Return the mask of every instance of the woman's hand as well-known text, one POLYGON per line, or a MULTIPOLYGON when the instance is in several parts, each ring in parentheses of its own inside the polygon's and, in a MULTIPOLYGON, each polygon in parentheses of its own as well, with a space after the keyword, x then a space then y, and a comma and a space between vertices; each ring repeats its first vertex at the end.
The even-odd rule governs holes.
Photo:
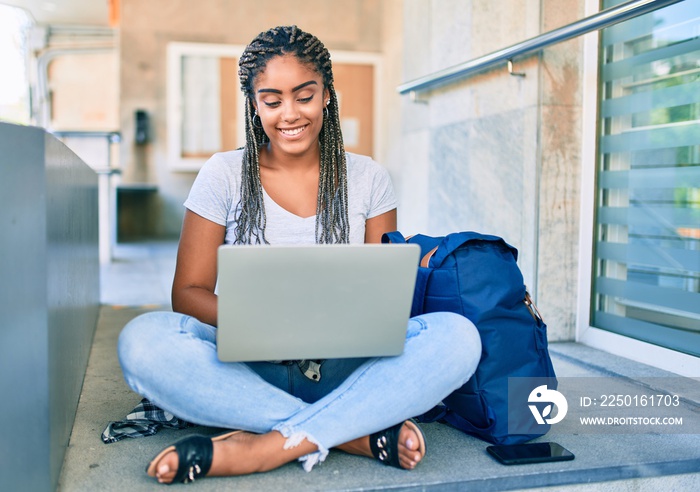
POLYGON ((217 279, 217 257, 218 247, 224 243, 225 233, 225 227, 217 224, 186 209, 178 251, 176 267, 172 290, 172 303, 173 311, 193 316, 203 322, 213 326, 217 326, 217 297, 214 293, 217 279))

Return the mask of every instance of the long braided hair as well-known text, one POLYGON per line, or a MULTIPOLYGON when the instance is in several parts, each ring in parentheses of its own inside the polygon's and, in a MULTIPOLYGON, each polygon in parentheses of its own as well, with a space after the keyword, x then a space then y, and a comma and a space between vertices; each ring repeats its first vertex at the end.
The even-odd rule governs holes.
POLYGON ((253 86, 256 78, 265 68, 270 59, 287 54, 294 55, 302 63, 307 64, 322 76, 324 84, 330 95, 330 102, 324 111, 323 125, 319 134, 320 152, 320 166, 319 189, 317 197, 315 243, 349 243, 347 176, 346 159, 340 126, 338 103, 334 87, 330 54, 321 41, 314 36, 294 26, 280 26, 259 34, 245 49, 239 60, 239 77, 242 90, 246 96, 245 111, 245 125, 246 141, 243 158, 241 199, 237 208, 235 244, 267 243, 265 233, 266 217, 260 178, 259 155, 260 147, 269 141, 261 125, 253 125, 255 96, 253 86))

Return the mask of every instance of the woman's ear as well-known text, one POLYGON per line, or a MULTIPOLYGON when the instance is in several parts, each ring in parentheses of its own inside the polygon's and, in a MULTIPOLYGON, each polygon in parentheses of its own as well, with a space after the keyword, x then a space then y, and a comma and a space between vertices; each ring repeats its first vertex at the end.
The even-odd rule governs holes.
POLYGON ((326 88, 324 88, 323 96, 324 106, 324 107, 327 106, 330 102, 330 91, 326 88))

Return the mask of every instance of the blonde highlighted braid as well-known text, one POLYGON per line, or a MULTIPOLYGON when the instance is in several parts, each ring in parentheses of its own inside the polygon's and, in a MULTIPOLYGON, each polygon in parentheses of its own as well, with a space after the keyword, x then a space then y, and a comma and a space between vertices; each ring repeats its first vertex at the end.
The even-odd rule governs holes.
POLYGON ((246 96, 245 113, 245 126, 246 140, 243 158, 241 199, 237 211, 235 244, 267 243, 265 236, 266 215, 264 206, 259 164, 259 148, 269 141, 260 124, 254 125, 254 80, 265 68, 269 59, 287 54, 295 55, 299 61, 310 66, 322 76, 325 88, 329 91, 330 101, 324 112, 323 125, 319 135, 320 151, 320 172, 317 202, 315 239, 317 243, 348 243, 349 239, 347 176, 346 159, 340 125, 337 97, 333 85, 333 76, 330 54, 321 41, 314 36, 294 26, 280 26, 259 34, 246 48, 239 61, 239 77, 242 90, 246 96))

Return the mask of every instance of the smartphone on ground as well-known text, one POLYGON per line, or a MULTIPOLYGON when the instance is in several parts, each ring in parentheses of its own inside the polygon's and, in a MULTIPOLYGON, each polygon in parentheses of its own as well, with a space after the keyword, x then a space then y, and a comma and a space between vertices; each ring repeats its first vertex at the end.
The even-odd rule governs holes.
POLYGON ((539 463, 561 461, 574 460, 574 454, 557 443, 553 442, 541 442, 537 443, 530 443, 511 445, 493 445, 486 448, 489 454, 503 464, 507 465, 539 463))

